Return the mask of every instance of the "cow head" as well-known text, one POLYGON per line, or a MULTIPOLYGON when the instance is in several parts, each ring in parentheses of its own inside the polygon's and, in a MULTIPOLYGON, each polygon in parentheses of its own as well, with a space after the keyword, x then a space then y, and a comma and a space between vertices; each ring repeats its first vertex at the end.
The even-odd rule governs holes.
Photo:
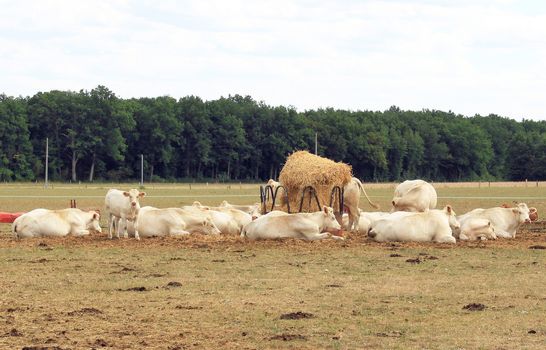
POLYGON ((219 235, 221 232, 213 222, 211 218, 210 217, 206 217, 203 221, 203 232, 204 234, 213 235, 219 235))
POLYGON ((454 210, 452 209, 451 205, 446 205, 446 207, 444 209, 445 214, 448 216, 448 221, 451 229, 454 230, 459 230, 460 228, 460 224, 456 218, 456 214, 454 210))
POLYGON ((102 229, 100 225, 100 213, 97 211, 90 211, 91 215, 91 220, 88 222, 87 227, 88 229, 93 230, 97 232, 102 233, 102 229))
POLYGON ((323 227, 323 231, 332 232, 338 233, 341 229, 341 226, 337 220, 334 214, 333 208, 325 206, 323 206, 322 211, 322 212, 324 216, 323 227))
POLYGON ((531 222, 530 217, 530 211, 526 203, 518 203, 516 207, 512 208, 511 209, 516 218, 518 224, 531 222))
POLYGON ((132 208, 139 208, 139 199, 145 196, 146 194, 145 192, 141 192, 136 189, 130 189, 132 190, 123 192, 123 195, 129 199, 130 204, 132 208))

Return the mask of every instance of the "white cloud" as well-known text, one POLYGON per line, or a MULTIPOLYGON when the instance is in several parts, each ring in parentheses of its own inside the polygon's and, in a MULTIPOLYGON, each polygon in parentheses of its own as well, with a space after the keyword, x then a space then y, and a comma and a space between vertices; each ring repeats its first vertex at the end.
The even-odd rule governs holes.
POLYGON ((293 105, 301 110, 322 107, 383 110, 394 104, 406 109, 435 108, 468 115, 494 113, 515 118, 546 119, 546 103, 540 94, 546 90, 546 5, 530 1, 317 1, 189 1, 24 1, 16 2, 0 1, 0 91, 12 95, 27 95, 54 89, 90 89, 99 84, 106 85, 121 97, 169 95, 179 97, 192 94, 208 99, 235 93, 248 94, 269 104, 293 105))

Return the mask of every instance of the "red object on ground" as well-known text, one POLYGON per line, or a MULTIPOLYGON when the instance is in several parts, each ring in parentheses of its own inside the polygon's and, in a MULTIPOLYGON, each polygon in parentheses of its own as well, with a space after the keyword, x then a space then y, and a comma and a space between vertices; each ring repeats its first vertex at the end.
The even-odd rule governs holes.
POLYGON ((10 213, 4 212, 0 212, 0 223, 13 223, 13 221, 18 217, 25 213, 24 212, 10 213))

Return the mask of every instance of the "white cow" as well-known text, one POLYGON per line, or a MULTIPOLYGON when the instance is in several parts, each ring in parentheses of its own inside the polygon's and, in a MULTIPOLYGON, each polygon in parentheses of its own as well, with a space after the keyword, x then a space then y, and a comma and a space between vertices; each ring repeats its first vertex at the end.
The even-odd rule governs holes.
POLYGON ((347 230, 351 231, 354 230, 358 231, 358 225, 360 212, 359 205, 360 195, 360 191, 362 191, 366 198, 369 204, 376 209, 380 209, 378 205, 373 203, 369 198, 360 180, 356 177, 352 177, 351 181, 344 187, 344 192, 343 196, 344 208, 348 213, 348 225, 345 226, 347 230))
POLYGON ((186 235, 192 233, 215 234, 220 234, 220 232, 213 222, 209 214, 198 210, 192 209, 170 208, 160 209, 149 206, 141 207, 134 226, 134 234, 136 239, 140 239, 141 236, 146 237, 172 235, 186 235))
POLYGON ((252 219, 256 219, 257 217, 261 216, 261 212, 260 203, 256 203, 253 205, 234 205, 229 203, 225 200, 218 206, 220 207, 240 210, 246 213, 251 215, 252 219))
POLYGON ((526 222, 530 222, 529 215, 530 211, 526 203, 519 203, 516 207, 508 208, 496 207, 484 209, 481 208, 475 209, 458 217, 458 219, 462 224, 467 220, 476 218, 485 219, 491 222, 491 224, 497 237, 510 238, 515 238, 516 232, 520 225, 526 222))
MULTIPOLYGON (((360 211, 358 223, 354 225, 356 228, 356 233, 367 234, 373 222, 384 217, 389 215, 391 213, 385 212, 370 212, 360 211)), ((344 213, 342 218, 344 227, 349 227, 349 216, 344 213)))
MULTIPOLYGON (((213 222, 222 234, 227 235, 239 235, 241 231, 238 223, 232 216, 227 213, 207 208, 207 207, 194 206, 191 208, 197 208, 203 212, 209 214, 213 222)), ((182 208, 187 208, 186 206, 182 208)))
POLYGON ((379 242, 392 241, 415 241, 419 242, 432 241, 440 243, 455 243, 456 241, 452 234, 452 229, 456 229, 460 227, 452 207, 448 205, 444 209, 440 210, 435 209, 424 212, 400 212, 396 212, 374 222, 367 236, 379 242))
POLYGON ((135 221, 139 211, 140 207, 139 199, 145 196, 146 192, 141 192, 136 189, 132 189, 129 191, 122 191, 115 189, 110 189, 105 196, 105 210, 108 220, 108 229, 109 227, 108 237, 112 239, 112 230, 114 227, 114 220, 118 221, 116 226, 116 237, 120 238, 120 231, 124 231, 124 237, 127 238, 127 221, 135 221))
POLYGON ((237 224, 240 233, 243 227, 247 224, 253 220, 253 216, 247 213, 237 209, 225 207, 220 206, 220 207, 203 206, 200 202, 196 201, 193 204, 193 206, 202 209, 209 210, 213 210, 218 211, 230 215, 237 224))
POLYGON ((85 211, 75 208, 70 208, 58 210, 36 209, 26 213, 16 218, 12 225, 12 232, 15 238, 22 238, 46 236, 65 236, 70 234, 76 236, 88 235, 90 230, 102 232, 100 225, 100 214, 96 211, 85 211))
POLYGON ((490 221, 486 219, 474 217, 470 217, 464 221, 460 221, 460 229, 453 232, 453 235, 461 240, 466 240, 473 241, 477 240, 498 239, 494 231, 494 227, 492 226, 490 221), (457 234, 460 231, 458 235, 457 234))
POLYGON ((261 239, 294 238, 308 240, 318 240, 331 237, 338 240, 343 240, 343 237, 331 236, 331 231, 339 231, 341 227, 336 219, 332 208, 324 206, 322 211, 311 213, 303 213, 289 214, 278 211, 274 211, 266 215, 261 216, 244 227, 240 237, 246 237, 252 240, 261 239))
POLYGON ((397 186, 395 190, 392 202, 393 207, 391 211, 423 212, 430 209, 434 209, 437 204, 437 193, 433 186, 427 182, 422 180, 407 180, 397 186))

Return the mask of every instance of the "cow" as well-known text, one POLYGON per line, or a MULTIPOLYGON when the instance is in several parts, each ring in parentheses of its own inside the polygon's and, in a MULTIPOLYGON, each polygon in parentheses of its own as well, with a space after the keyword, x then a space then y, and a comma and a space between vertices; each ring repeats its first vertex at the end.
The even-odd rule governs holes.
POLYGON ((422 180, 406 180, 395 188, 394 196, 392 202, 392 208, 391 212, 399 211, 418 212, 423 212, 427 210, 436 208, 437 202, 437 193, 433 186, 427 182, 422 180))
MULTIPOLYGON (((196 208, 200 210, 204 213, 209 214, 213 222, 222 234, 227 235, 239 235, 241 231, 241 228, 238 223, 230 214, 223 212, 215 210, 210 209, 204 206, 195 206, 195 205, 190 208, 196 208)), ((187 206, 182 208, 188 208, 187 206)))
POLYGON ((260 216, 261 216, 260 203, 256 203, 253 205, 235 205, 228 203, 225 199, 219 206, 219 207, 232 209, 237 209, 249 214, 250 214, 253 220, 260 216))
POLYGON ((15 238, 23 238, 49 236, 66 236, 70 234, 76 236, 89 235, 90 231, 102 232, 100 225, 100 214, 96 211, 83 211, 77 208, 72 208, 56 210, 41 209, 35 209, 16 218, 12 225, 12 233, 15 238))
MULTIPOLYGON (((494 231, 494 228, 489 220, 481 218, 470 218, 460 223, 460 233, 458 234, 458 238, 463 241, 466 240, 473 241, 477 240, 498 239, 494 231)), ((456 234, 454 231, 454 237, 456 234)))
POLYGON ((425 212, 396 212, 377 220, 373 223, 368 235, 371 239, 379 242, 392 241, 411 241, 422 242, 431 241, 439 243, 456 243, 456 239, 452 235, 452 229, 456 229, 460 227, 454 211, 449 204, 443 209, 432 209, 425 212))
POLYGON ((359 205, 360 195, 360 191, 362 191, 366 198, 369 204, 376 209, 379 209, 379 206, 373 203, 369 198, 360 180, 356 177, 352 177, 351 181, 344 186, 343 200, 344 204, 344 211, 347 211, 348 215, 348 224, 345 230, 352 231, 356 229, 358 232, 358 225, 360 213, 359 205))
MULTIPOLYGON (((367 212, 361 211, 359 217, 358 222, 354 225, 356 228, 356 233, 367 234, 373 222, 390 214, 391 213, 385 212, 367 212)), ((349 227, 349 216, 344 213, 342 218, 344 227, 349 227)))
POLYGON ((108 237, 112 239, 112 230, 114 227, 114 219, 118 225, 116 225, 116 237, 120 238, 120 231, 124 230, 124 237, 128 238, 127 229, 127 221, 135 221, 140 208, 139 199, 145 196, 146 192, 141 192, 136 189, 132 189, 129 191, 122 191, 115 189, 110 189, 105 196, 105 210, 108 220, 108 237))
POLYGON ((140 237, 147 237, 171 235, 175 236, 186 235, 193 233, 199 233, 215 235, 220 234, 220 232, 213 222, 209 214, 198 210, 192 209, 170 208, 160 209, 149 206, 140 208, 134 227, 134 234, 136 239, 140 239, 140 237))
POLYGON ((289 214, 279 211, 274 211, 266 215, 261 216, 244 227, 241 236, 251 240, 264 239, 289 238, 294 238, 308 240, 318 240, 328 238, 332 238, 338 240, 343 240, 343 237, 334 236, 329 232, 338 232, 341 228, 334 215, 332 207, 323 206, 322 210, 312 213, 303 213, 289 214))
POLYGON ((237 209, 224 207, 217 207, 205 206, 196 200, 193 204, 193 206, 202 209, 219 211, 220 212, 230 215, 237 224, 240 233, 243 227, 247 224, 253 220, 253 216, 247 213, 237 209))
POLYGON ((519 203, 514 207, 506 208, 500 207, 496 207, 484 209, 480 208, 475 209, 458 217, 458 219, 462 224, 469 219, 479 218, 489 220, 497 237, 508 238, 515 238, 516 232, 521 225, 521 224, 530 222, 530 216, 529 218, 530 211, 526 203, 519 203))

